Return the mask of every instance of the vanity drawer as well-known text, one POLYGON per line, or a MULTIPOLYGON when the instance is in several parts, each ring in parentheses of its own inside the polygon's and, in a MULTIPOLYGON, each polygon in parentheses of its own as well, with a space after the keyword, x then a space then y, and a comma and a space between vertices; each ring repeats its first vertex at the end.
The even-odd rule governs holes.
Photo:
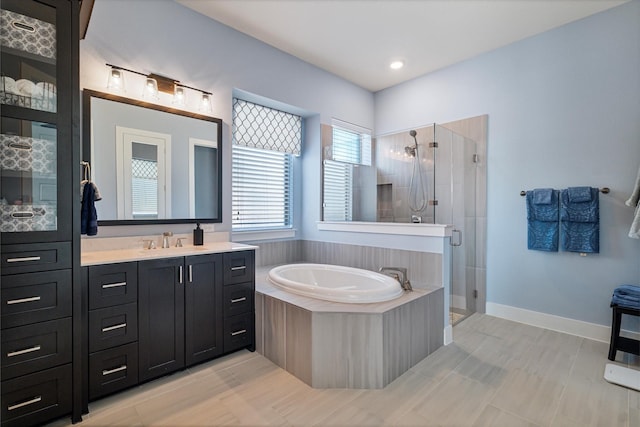
POLYGON ((58 270, 49 272, 20 274, 3 277, 0 292, 2 329, 71 316, 72 311, 71 296, 72 277, 71 270, 58 270))
POLYGON ((125 263, 90 266, 88 269, 89 273, 89 310, 130 303, 137 301, 137 262, 125 263))
POLYGON ((1 257, 1 270, 3 275, 34 272, 52 270, 67 269, 71 268, 71 242, 56 242, 54 243, 22 244, 10 245, 3 245, 1 257))
POLYGON ((137 307, 137 303, 133 303, 124 305, 95 310, 89 312, 89 352, 94 352, 132 342, 138 340, 138 330, 137 307))
POLYGON ((248 313, 241 315, 235 316, 224 319, 224 329, 223 348, 225 353, 246 347, 254 343, 254 313, 248 313))
POLYGON ((2 409, 1 414, 2 426, 15 426, 38 425, 71 412, 72 406, 72 372, 71 363, 58 367, 2 382, 1 389, 1 399, 2 409))
POLYGON ((89 356, 89 399, 92 400, 111 393, 136 385, 138 382, 138 342, 128 344, 110 349, 105 350, 94 353, 89 356))
POLYGON ((224 285, 227 285, 246 282, 254 282, 255 276, 254 251, 240 251, 238 252, 233 252, 225 253, 223 258, 224 280, 224 285))
POLYGON ((3 330, 2 335, 2 379, 8 379, 27 374, 62 364, 71 362, 72 339, 71 334, 72 323, 70 318, 56 320, 3 330))
POLYGON ((225 318, 250 312, 253 310, 254 286, 252 282, 243 283, 225 286, 223 290, 223 315, 225 318))

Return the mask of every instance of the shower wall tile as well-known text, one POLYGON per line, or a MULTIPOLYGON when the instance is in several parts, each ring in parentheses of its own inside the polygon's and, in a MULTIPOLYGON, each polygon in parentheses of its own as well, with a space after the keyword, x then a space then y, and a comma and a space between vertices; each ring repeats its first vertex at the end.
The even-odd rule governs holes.
POLYGON ((486 268, 486 246, 487 224, 487 220, 486 216, 477 216, 476 219, 476 266, 482 268, 486 268))
POLYGON ((485 313, 486 309, 486 268, 475 268, 476 288, 478 292, 478 295, 476 299, 476 311, 480 313, 485 313))

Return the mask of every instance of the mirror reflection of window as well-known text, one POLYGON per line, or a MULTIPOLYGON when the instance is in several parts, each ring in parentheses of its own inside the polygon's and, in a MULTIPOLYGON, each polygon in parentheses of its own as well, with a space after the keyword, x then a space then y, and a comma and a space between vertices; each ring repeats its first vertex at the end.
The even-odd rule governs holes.
POLYGON ((168 178, 171 174, 171 135, 116 126, 117 154, 116 167, 118 217, 128 219, 159 219, 170 218, 171 212, 171 183, 168 178))
POLYGON ((138 143, 133 143, 132 150, 131 168, 132 172, 132 215, 134 219, 158 219, 158 173, 157 146, 138 143))

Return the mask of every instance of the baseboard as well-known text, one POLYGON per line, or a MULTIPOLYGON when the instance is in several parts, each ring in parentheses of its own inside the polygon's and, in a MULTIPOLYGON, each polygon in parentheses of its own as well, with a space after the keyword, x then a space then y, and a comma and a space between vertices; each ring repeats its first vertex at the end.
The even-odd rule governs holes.
POLYGON ((443 345, 447 345, 453 342, 453 330, 451 325, 448 325, 444 328, 443 333, 443 345))
POLYGON ((457 309, 466 310, 466 298, 465 296, 457 295, 452 294, 451 296, 450 294, 450 306, 457 309))
MULTIPOLYGON (((609 343, 610 339, 611 331, 610 327, 577 320, 510 306, 495 303, 487 302, 486 307, 486 314, 505 319, 514 321, 555 331, 565 333, 590 339, 597 341, 609 343)), ((624 330, 625 336, 636 339, 640 339, 640 333, 624 330)))

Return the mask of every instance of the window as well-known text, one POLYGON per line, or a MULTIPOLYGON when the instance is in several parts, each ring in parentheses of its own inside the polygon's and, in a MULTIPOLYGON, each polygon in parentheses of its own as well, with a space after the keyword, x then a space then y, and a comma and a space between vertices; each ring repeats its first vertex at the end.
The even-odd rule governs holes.
POLYGON ((329 160, 324 160, 324 186, 323 190, 324 200, 323 205, 324 221, 352 221, 353 197, 352 193, 353 165, 329 160))
POLYGON ((232 230, 237 231, 279 229, 292 227, 292 170, 293 154, 299 154, 301 149, 302 119, 298 116, 234 98, 233 125, 232 174, 232 230))
POLYGON ((353 195, 354 167, 363 166, 370 166, 372 162, 371 155, 371 137, 368 130, 341 122, 335 121, 332 130, 332 141, 330 158, 323 161, 323 221, 353 221, 353 195))
POLYGON ((290 227, 292 223, 291 213, 291 155, 287 153, 252 148, 234 145, 232 157, 232 204, 233 208, 232 221, 233 230, 276 228, 290 227))

